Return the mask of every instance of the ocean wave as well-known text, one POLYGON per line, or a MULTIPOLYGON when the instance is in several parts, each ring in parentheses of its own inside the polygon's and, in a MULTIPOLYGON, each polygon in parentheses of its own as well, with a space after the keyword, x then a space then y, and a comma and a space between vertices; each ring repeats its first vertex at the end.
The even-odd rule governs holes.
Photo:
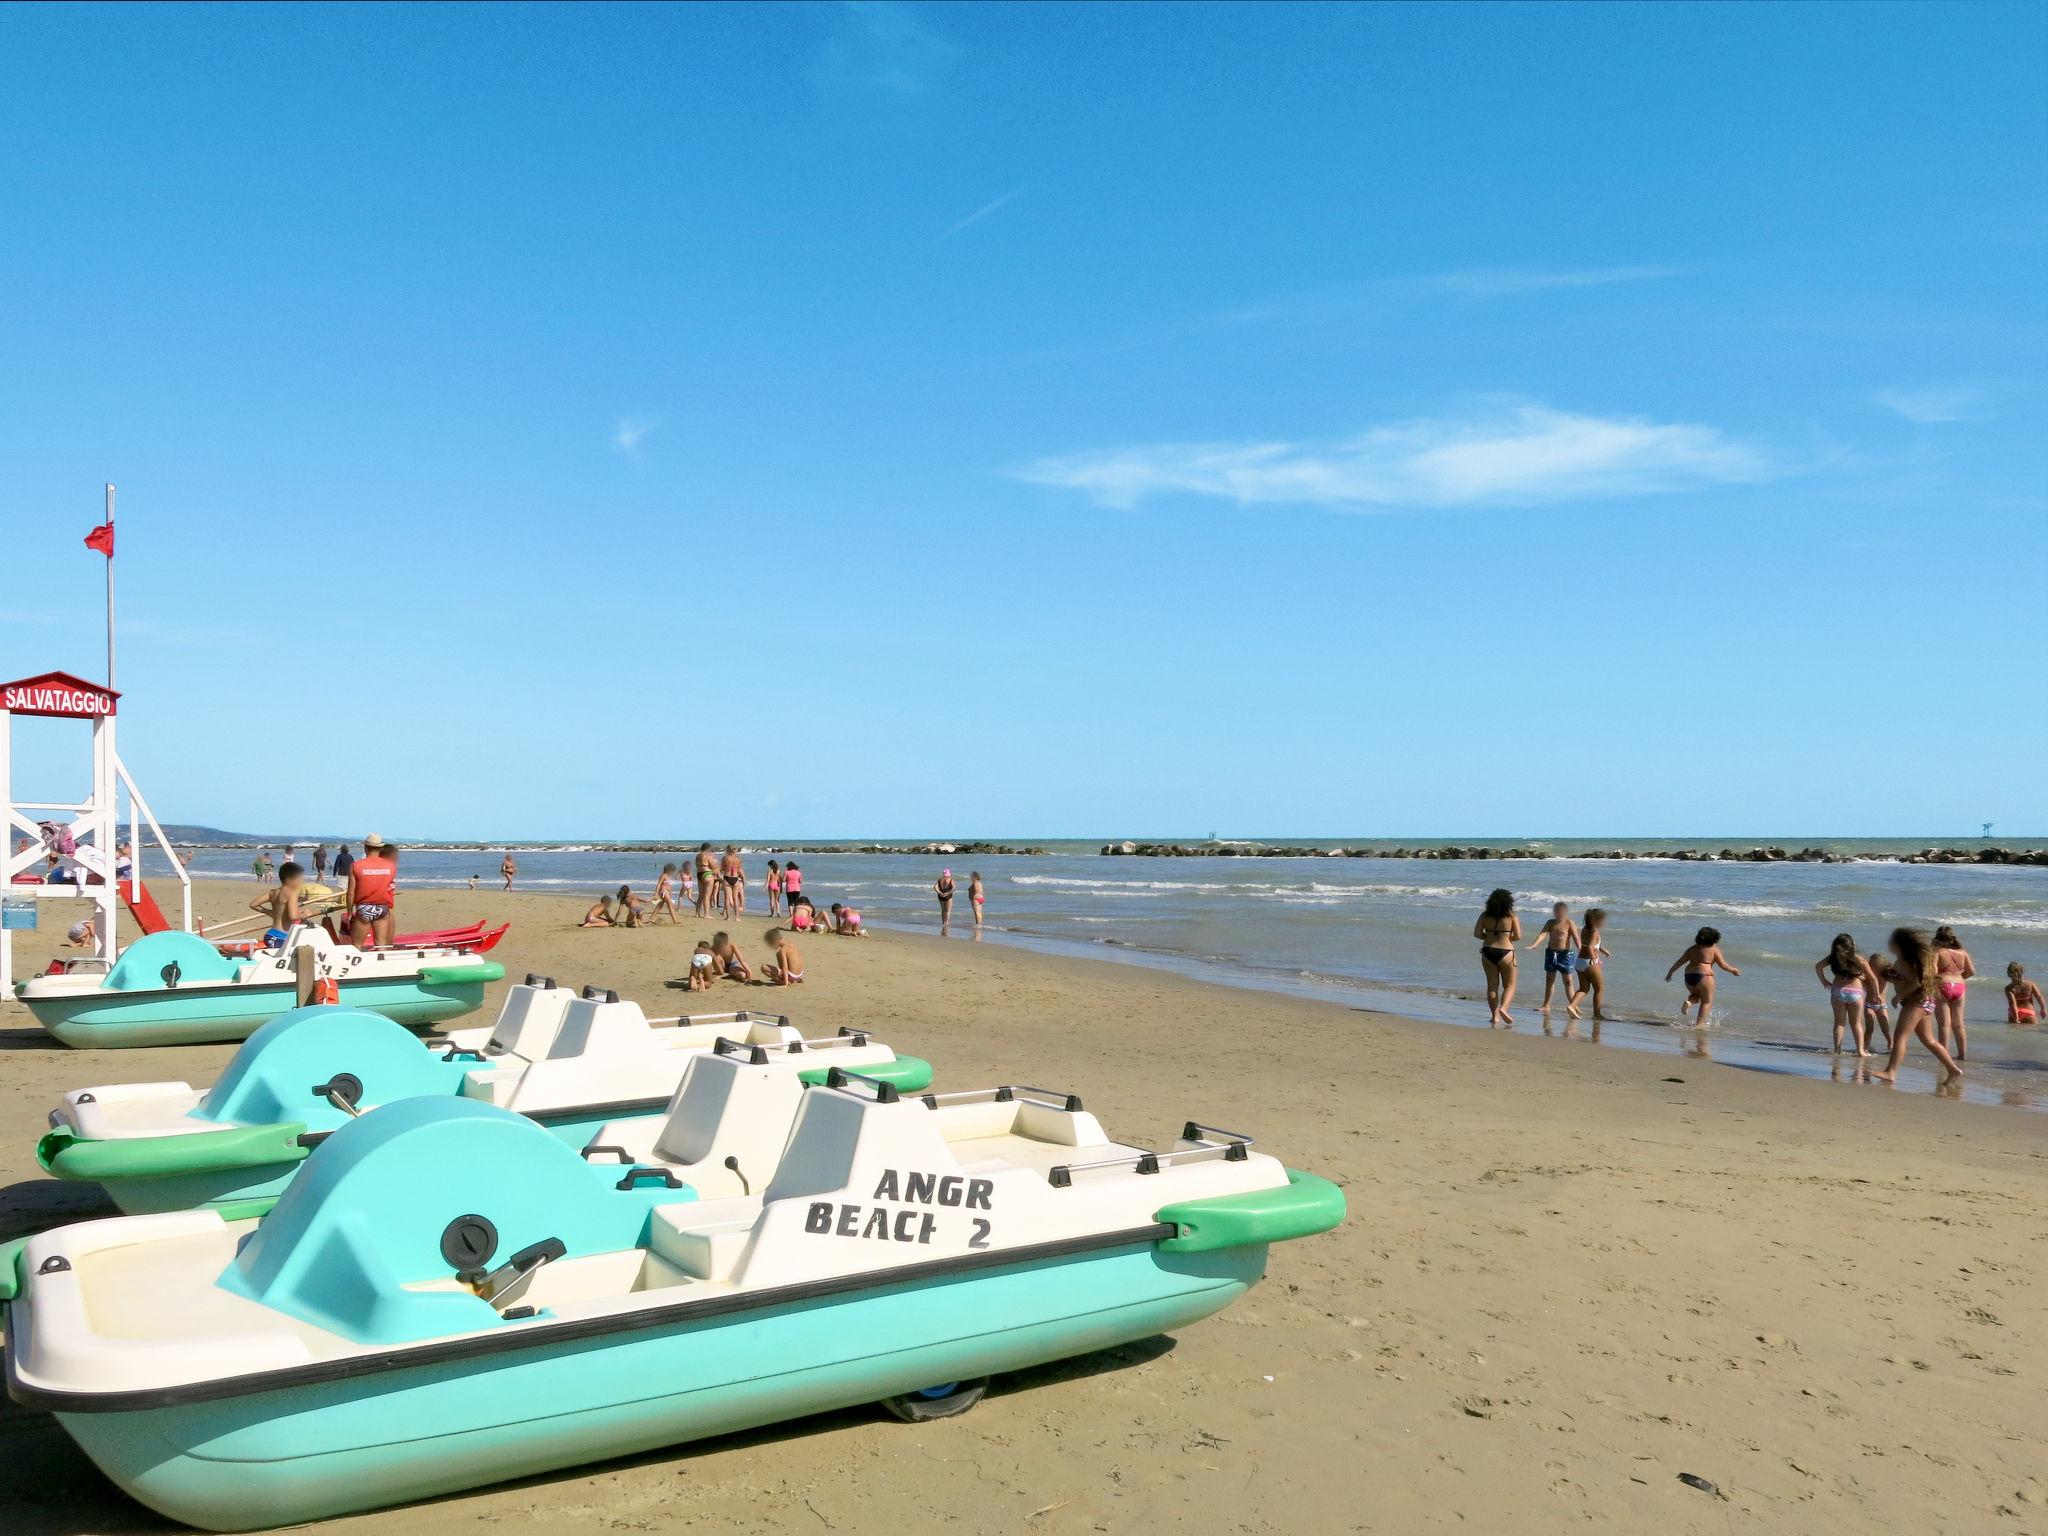
POLYGON ((1835 913, 1836 909, 1815 906, 1801 907, 1765 902, 1720 901, 1703 898, 1649 898, 1640 903, 1645 912, 1703 913, 1752 918, 1790 918, 1824 916, 1835 913))
POLYGON ((1150 892, 1175 891, 1223 891, 1238 888, 1226 883, 1167 881, 1142 881, 1046 876, 1011 876, 1007 883, 1020 886, 1042 886, 1083 890, 1092 892, 1136 890, 1150 892))

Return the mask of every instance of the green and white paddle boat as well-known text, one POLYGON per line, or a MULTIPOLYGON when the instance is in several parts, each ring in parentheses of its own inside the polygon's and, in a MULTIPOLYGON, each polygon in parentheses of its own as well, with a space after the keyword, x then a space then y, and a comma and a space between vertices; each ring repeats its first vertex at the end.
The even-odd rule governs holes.
MULTIPOLYGON (((169 1518, 220 1531, 271 1527, 408 1501, 869 1401, 912 1419, 943 1418, 978 1401, 988 1377, 1179 1328, 1218 1311, 1262 1277, 1270 1244, 1330 1229, 1345 1215, 1341 1191, 1253 1150, 1247 1138, 1190 1123, 1169 1149, 1116 1144, 1074 1098, 1019 1087, 915 1096, 839 1073, 803 1093, 772 1171, 749 1192, 699 1199, 671 1167, 602 1165, 510 1111, 449 1095, 406 1100, 349 1122, 325 1140, 261 1224, 206 1210, 104 1219, 30 1237, 15 1262, 7 1330, 7 1388, 20 1404, 49 1411, 122 1489, 169 1518)), ((725 1076, 734 1113, 742 1109, 739 1075, 774 1076, 749 1056, 705 1058, 691 1078, 725 1076)), ((745 1149, 720 1128, 701 1148, 708 1159, 730 1146, 746 1172, 745 1149)))
POLYGON ((481 1007, 485 986, 504 977, 503 966, 464 948, 445 946, 364 950, 334 941, 324 928, 307 923, 293 928, 280 943, 245 958, 231 957, 200 936, 173 930, 143 936, 123 951, 108 970, 81 964, 63 973, 35 977, 17 984, 16 993, 41 1025, 65 1044, 81 1048, 120 1048, 243 1040, 268 1020, 307 1000, 319 982, 334 982, 341 1004, 378 1013, 406 1025, 427 1026, 463 1016, 481 1007))
POLYGON ((912 1090, 929 1086, 932 1067, 854 1031, 806 1042, 784 1017, 742 1011, 649 1021, 637 1004, 591 987, 578 992, 532 975, 509 989, 496 1024, 425 1041, 384 1016, 351 1008, 315 1005, 281 1014, 244 1042, 217 1083, 202 1091, 182 1082, 105 1085, 66 1092, 36 1150, 43 1168, 59 1178, 101 1184, 123 1212, 146 1213, 210 1206, 247 1214, 266 1207, 298 1173, 311 1149, 340 1126, 372 1107, 421 1096, 451 1096, 497 1105, 529 1118, 575 1148, 610 1122, 622 1139, 635 1119, 658 1127, 692 1060, 726 1037, 752 1050, 772 1046, 805 1081, 821 1081, 832 1064, 867 1073, 912 1090))

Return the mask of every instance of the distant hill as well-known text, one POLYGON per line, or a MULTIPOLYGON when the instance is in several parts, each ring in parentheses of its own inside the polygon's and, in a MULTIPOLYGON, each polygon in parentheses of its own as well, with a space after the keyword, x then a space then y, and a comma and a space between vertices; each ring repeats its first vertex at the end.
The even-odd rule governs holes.
POLYGON ((167 823, 163 829, 173 843, 225 846, 276 847, 324 842, 334 844, 351 840, 335 834, 256 835, 191 824, 167 823))

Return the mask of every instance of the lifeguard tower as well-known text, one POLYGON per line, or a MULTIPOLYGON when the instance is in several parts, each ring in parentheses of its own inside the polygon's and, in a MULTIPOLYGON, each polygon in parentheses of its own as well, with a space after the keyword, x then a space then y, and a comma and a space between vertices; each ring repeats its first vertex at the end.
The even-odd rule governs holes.
POLYGON ((12 996, 14 928, 32 926, 40 904, 47 901, 91 902, 96 914, 96 960, 110 965, 116 953, 117 902, 126 905, 146 932, 169 927, 141 878, 140 859, 144 826, 165 855, 182 888, 182 928, 193 928, 189 875, 121 759, 116 746, 117 692, 63 672, 49 672, 0 685, 0 801, 6 805, 5 853, 0 862, 0 995, 12 996), (12 734, 16 716, 89 721, 91 726, 91 792, 78 802, 17 801, 13 794, 12 734), (128 861, 119 860, 120 794, 126 791, 128 861), (27 846, 16 847, 18 833, 28 835, 27 846))

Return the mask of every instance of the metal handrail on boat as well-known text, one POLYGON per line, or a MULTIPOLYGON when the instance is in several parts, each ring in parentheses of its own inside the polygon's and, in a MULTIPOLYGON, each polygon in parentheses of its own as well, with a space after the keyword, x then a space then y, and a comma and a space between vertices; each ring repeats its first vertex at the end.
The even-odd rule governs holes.
POLYGON ((1084 1107, 1078 1095, 1024 1085, 1004 1085, 994 1088, 923 1094, 921 1098, 927 1108, 936 1109, 944 1105, 990 1102, 1006 1103, 1021 1100, 1072 1113, 1080 1113, 1084 1107))
POLYGON ((1047 1171, 1048 1183, 1056 1188, 1071 1187, 1074 1173, 1113 1168, 1131 1167, 1138 1174, 1155 1174, 1171 1164, 1209 1160, 1246 1161, 1254 1138, 1189 1121, 1185 1124, 1181 1139, 1196 1144, 1164 1150, 1142 1150, 1137 1153, 1082 1163, 1056 1165, 1047 1171))

